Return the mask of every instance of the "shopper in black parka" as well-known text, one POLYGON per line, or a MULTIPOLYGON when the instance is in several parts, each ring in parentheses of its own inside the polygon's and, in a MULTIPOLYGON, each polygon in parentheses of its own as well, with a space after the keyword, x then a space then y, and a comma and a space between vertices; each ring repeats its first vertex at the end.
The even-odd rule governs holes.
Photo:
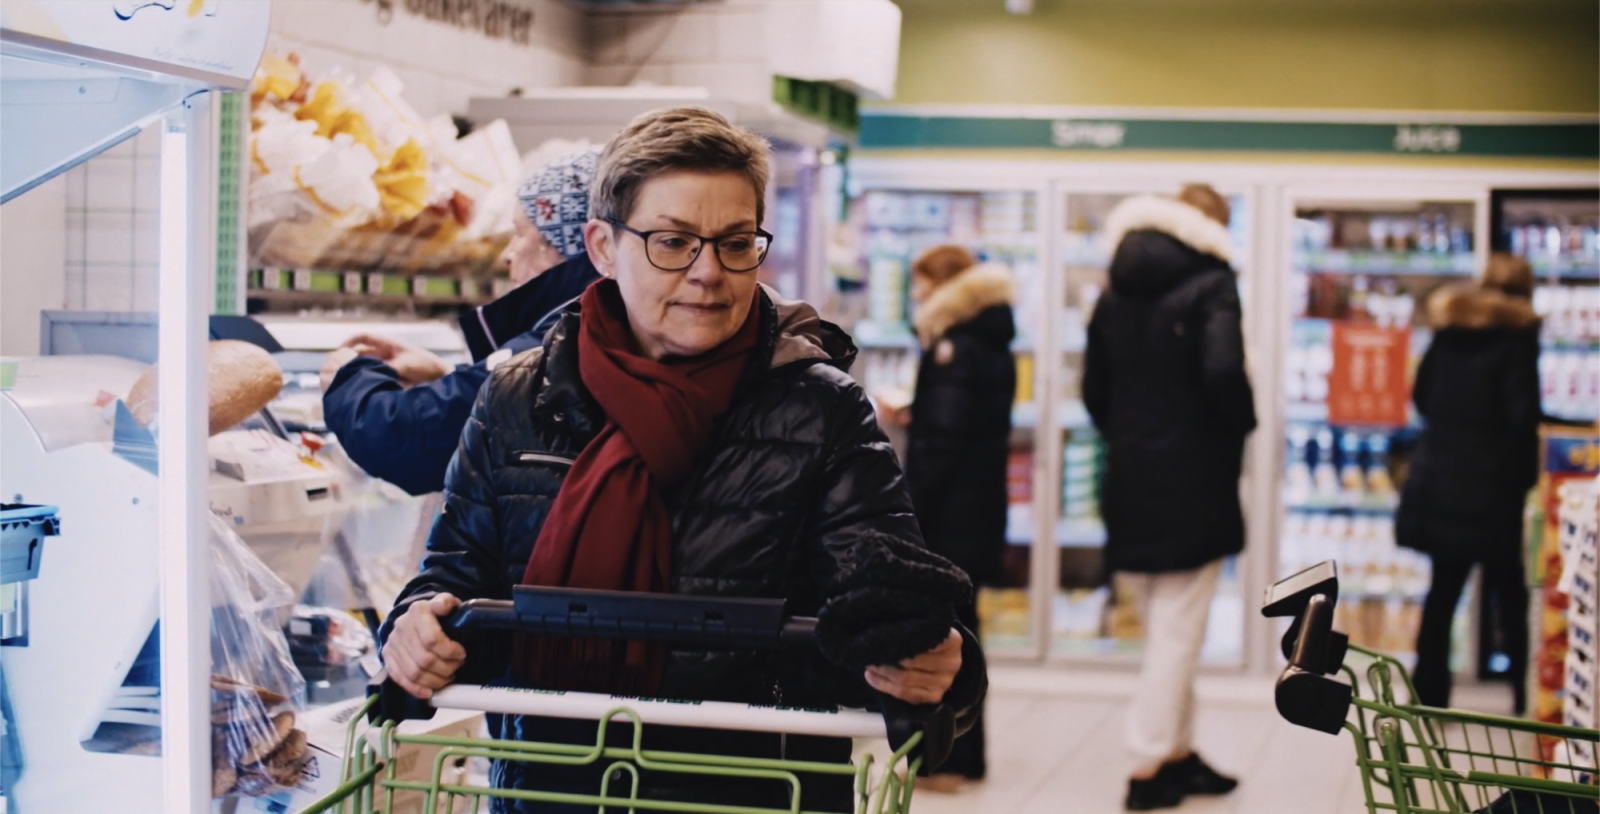
POLYGON ((1435 332, 1413 384, 1413 401, 1426 424, 1411 462, 1396 519, 1396 543, 1430 554, 1432 581, 1419 628, 1414 682, 1421 704, 1448 707, 1450 626, 1467 577, 1474 565, 1482 563, 1487 610, 1493 610, 1511 662, 1508 672, 1518 712, 1523 708, 1527 647, 1527 597, 1521 547, 1524 500, 1537 478, 1541 406, 1538 368, 1540 320, 1530 302, 1534 276, 1525 260, 1496 253, 1478 283, 1442 287, 1427 299, 1426 316, 1435 332))
MULTIPOLYGON (((702 449, 668 489, 652 485, 666 476, 643 463, 671 536, 664 591, 705 596, 783 598, 790 614, 817 616, 821 652, 669 649, 654 693, 671 698, 814 707, 940 703, 953 714, 956 733, 968 728, 987 687, 982 654, 973 635, 955 628, 955 606, 971 600, 971 583, 947 561, 924 549, 900 467, 862 389, 845 373, 856 353, 848 337, 803 303, 787 302, 754 283, 754 266, 735 268, 724 259, 752 243, 768 167, 765 143, 708 110, 688 108, 646 113, 618 135, 602 155, 586 239, 603 280, 569 308, 541 346, 498 366, 483 388, 447 474, 443 511, 431 534, 422 572, 408 584, 381 634, 386 667, 420 698, 454 680, 526 682, 504 636, 444 641, 435 620, 463 598, 508 598, 552 540, 547 521, 563 508, 563 484, 582 483, 588 454, 630 431, 600 406, 609 396, 591 390, 593 364, 581 362, 580 346, 634 356, 636 369, 687 364, 716 355, 731 328, 754 343, 702 449), (591 320, 613 320, 618 305, 592 316, 586 304, 602 295, 620 303, 634 350, 596 345, 591 320), (687 267, 670 263, 671 252, 691 252, 687 267)), ((850 740, 645 726, 644 749, 841 762, 851 754, 850 740)), ((641 797, 731 805, 790 806, 787 783, 644 770, 641 797)), ((596 794, 604 767, 495 761, 490 775, 496 787, 596 794)), ((594 723, 503 716, 494 734, 505 739, 594 743, 594 723)), ((805 778, 800 806, 807 810, 850 811, 850 778, 805 778)), ((589 808, 495 799, 494 812, 579 812, 589 808)), ((621 517, 652 516, 648 504, 615 510, 621 517)), ((626 410, 663 411, 667 402, 623 404, 626 410)), ((614 732, 626 746, 632 732, 614 732)))
POLYGON ((1117 601, 1133 605, 1144 633, 1142 667, 1127 722, 1127 744, 1136 761, 1124 806, 1132 811, 1174 807, 1190 794, 1228 794, 1238 783, 1210 768, 1193 749, 1195 706, 1193 681, 1223 558, 1243 550, 1245 533, 1239 490, 1244 442, 1256 425, 1252 391, 1246 370, 1236 275, 1229 265, 1228 202, 1209 186, 1190 185, 1175 200, 1148 196, 1125 199, 1107 218, 1106 232, 1116 248, 1109 271, 1110 289, 1100 297, 1089 326, 1082 391, 1086 408, 1108 447, 1100 500, 1106 528, 1105 566, 1117 574, 1117 601))
MULTIPOLYGON (((908 429, 907 475, 918 520, 928 547, 963 568, 976 586, 997 579, 1005 543, 1007 505, 1006 476, 1016 375, 1010 344, 1015 335, 1012 310, 1013 286, 1011 271, 997 264, 978 264, 966 249, 948 244, 928 250, 912 264, 912 295, 917 304, 914 320, 922 350, 908 429)), ((981 723, 959 741, 940 773, 974 781, 986 776, 985 734, 981 723)), ((973 605, 961 608, 963 624, 976 632, 979 624, 973 605)), ((935 780, 931 784, 936 790, 955 786, 951 780, 935 780)))
POLYGON ((1193 207, 1167 198, 1136 198, 1124 203, 1111 220, 1116 249, 1109 271, 1110 289, 1099 299, 1091 322, 1082 390, 1086 408, 1109 448, 1102 490, 1102 509, 1107 527, 1106 565, 1108 570, 1148 573, 1188 570, 1244 549, 1244 525, 1238 490, 1245 438, 1257 426, 1252 391, 1245 365, 1238 291, 1226 229, 1193 207))
POLYGON ((928 547, 963 568, 977 585, 997 578, 1006 528, 1006 469, 1016 377, 1010 344, 1016 333, 1012 313, 1013 283, 1009 270, 997 264, 977 264, 964 248, 945 246, 928 251, 913 267, 913 290, 918 302, 914 320, 922 350, 908 429, 907 472, 914 506, 928 547))

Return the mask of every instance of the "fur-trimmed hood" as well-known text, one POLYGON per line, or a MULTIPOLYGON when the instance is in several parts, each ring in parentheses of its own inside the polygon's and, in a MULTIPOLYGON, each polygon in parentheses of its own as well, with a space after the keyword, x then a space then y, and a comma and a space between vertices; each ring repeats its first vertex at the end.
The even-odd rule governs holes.
POLYGON ((1144 230, 1155 230, 1168 235, 1197 251, 1230 263, 1232 259, 1232 246, 1227 228, 1204 214, 1198 209, 1170 198, 1146 195, 1128 198, 1115 207, 1108 217, 1104 229, 1110 246, 1118 246, 1129 232, 1144 230))
POLYGON ((1426 315, 1430 326, 1436 330, 1451 328, 1474 329, 1510 328, 1525 329, 1538 326, 1542 319, 1534 312, 1531 302, 1524 298, 1512 296, 1498 290, 1468 283, 1446 285, 1433 292, 1426 301, 1426 315))
POLYGON ((1011 273, 1005 266, 984 262, 960 273, 935 289, 926 301, 917 307, 913 322, 919 339, 924 349, 930 348, 953 328, 971 321, 988 308, 998 305, 1010 306, 1014 300, 1014 285, 1011 273))

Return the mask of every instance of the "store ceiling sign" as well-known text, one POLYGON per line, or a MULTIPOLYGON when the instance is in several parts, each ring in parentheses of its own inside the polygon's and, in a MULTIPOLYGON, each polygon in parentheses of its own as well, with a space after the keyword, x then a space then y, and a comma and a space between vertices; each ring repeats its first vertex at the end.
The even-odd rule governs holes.
POLYGON ((1266 152, 1302 152, 1572 158, 1600 159, 1600 121, 1583 123, 1440 124, 1206 120, 1139 118, 1120 119, 928 116, 869 111, 862 112, 859 143, 862 148, 891 149, 919 148, 950 149, 1040 148, 1090 152, 1126 150, 1266 152))
POLYGON ((491 39, 507 40, 518 45, 530 45, 534 13, 532 7, 526 3, 513 0, 362 0, 376 5, 379 23, 386 25, 391 20, 397 5, 410 15, 480 33, 491 39))

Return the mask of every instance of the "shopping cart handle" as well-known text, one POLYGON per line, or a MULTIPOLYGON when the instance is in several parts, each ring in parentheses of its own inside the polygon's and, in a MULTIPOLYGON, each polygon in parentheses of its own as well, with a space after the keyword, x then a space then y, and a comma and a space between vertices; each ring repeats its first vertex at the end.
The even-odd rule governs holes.
MULTIPOLYGON (((1261 613, 1268 618, 1290 616, 1295 618, 1281 640, 1281 651, 1285 659, 1292 659, 1306 619, 1308 606, 1315 597, 1324 597, 1331 606, 1337 604, 1339 590, 1337 568, 1333 561, 1323 561, 1280 581, 1269 588, 1264 598, 1261 613)), ((1318 651, 1327 654, 1318 659, 1323 674, 1331 674, 1338 670, 1348 649, 1348 635, 1332 630, 1330 614, 1327 631, 1314 634, 1323 638, 1318 651)), ((1312 669, 1305 664, 1300 664, 1302 669, 1312 669)))
POLYGON ((710 597, 548 587, 516 586, 511 600, 472 599, 440 621, 445 632, 455 638, 468 631, 490 629, 512 630, 536 635, 650 641, 683 647, 771 649, 814 646, 816 619, 787 615, 783 599, 710 597))
MULTIPOLYGON (((815 646, 816 618, 787 615, 783 599, 710 597, 531 586, 515 586, 512 600, 468 599, 439 621, 444 633, 457 641, 476 630, 504 630, 539 635, 657 642, 683 648, 767 650, 815 646)), ((371 716, 374 720, 431 719, 434 707, 412 697, 387 678, 386 669, 369 683, 369 692, 380 696, 371 716)))
POLYGON ((1321 593, 1307 598, 1304 610, 1296 621, 1298 630, 1288 664, 1275 685, 1275 704, 1283 719, 1299 726, 1336 735, 1342 728, 1352 702, 1353 687, 1328 677, 1342 661, 1344 649, 1342 644, 1338 649, 1339 662, 1331 663, 1334 635, 1332 630, 1333 600, 1321 593))

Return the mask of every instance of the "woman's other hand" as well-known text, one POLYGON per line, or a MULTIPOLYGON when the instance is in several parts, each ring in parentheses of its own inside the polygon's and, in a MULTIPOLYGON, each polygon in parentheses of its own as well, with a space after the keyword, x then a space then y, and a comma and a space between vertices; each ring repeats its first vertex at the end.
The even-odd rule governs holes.
POLYGON ((346 341, 342 347, 353 349, 358 353, 376 358, 393 368, 399 376, 403 385, 408 386, 434 381, 450 373, 452 368, 435 354, 429 351, 375 335, 359 334, 346 341))
POLYGON ((412 603, 396 621, 382 650, 383 660, 390 677, 409 694, 419 699, 430 699, 434 691, 449 684, 463 663, 466 655, 464 647, 444 634, 438 620, 459 606, 460 602, 455 596, 446 593, 435 595, 427 600, 412 603))
POLYGON ((940 702, 955 680, 962 663, 962 636, 953 627, 943 643, 933 649, 902 661, 897 665, 877 665, 868 667, 865 673, 866 682, 876 690, 912 704, 935 704, 940 702))

